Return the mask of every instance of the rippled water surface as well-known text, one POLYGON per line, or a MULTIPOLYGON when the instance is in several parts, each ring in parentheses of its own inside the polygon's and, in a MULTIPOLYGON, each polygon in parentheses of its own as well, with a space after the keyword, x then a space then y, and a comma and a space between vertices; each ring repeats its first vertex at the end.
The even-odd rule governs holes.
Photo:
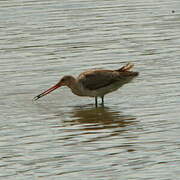
POLYGON ((64 179, 113 180, 117 179, 146 180, 150 179, 167 180, 180 178, 180 47, 180 0, 104 0, 100 1, 90 0, 1 0, 0 5, 0 112, 0 179, 64 179), (43 98, 36 102, 32 102, 33 97, 54 84, 64 75, 69 74, 76 76, 81 72, 91 68, 116 69, 128 62, 135 63, 135 71, 140 72, 140 76, 131 83, 123 87, 117 91, 105 97, 105 107, 94 108, 94 98, 84 98, 73 95, 70 90, 64 87, 43 98))

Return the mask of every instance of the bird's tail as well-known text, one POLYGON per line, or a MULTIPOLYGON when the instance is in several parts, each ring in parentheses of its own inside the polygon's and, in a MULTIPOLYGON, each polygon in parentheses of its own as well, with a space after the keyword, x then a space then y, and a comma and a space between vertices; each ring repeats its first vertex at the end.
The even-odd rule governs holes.
POLYGON ((134 65, 130 63, 127 64, 116 71, 125 72, 126 72, 133 68, 134 65))

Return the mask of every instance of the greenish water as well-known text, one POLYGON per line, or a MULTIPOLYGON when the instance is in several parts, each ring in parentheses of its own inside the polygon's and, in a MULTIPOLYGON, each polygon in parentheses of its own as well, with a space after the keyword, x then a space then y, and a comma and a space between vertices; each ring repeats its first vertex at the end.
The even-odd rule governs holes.
POLYGON ((0 179, 78 179, 107 180, 122 179, 135 180, 156 179, 161 180, 178 179, 180 175, 179 169, 180 165, 180 110, 179 100, 180 78, 180 15, 179 10, 180 4, 179 0, 168 1, 164 0, 154 1, 136 0, 104 0, 100 1, 90 0, 79 1, 75 0, 63 1, 56 0, 46 1, 34 0, 20 1, 0 0, 0 87, 1 91, 0 96, 0 179), (33 97, 54 84, 63 76, 71 74, 76 76, 81 72, 91 68, 116 69, 128 62, 135 63, 135 70, 141 73, 133 82, 110 94, 105 97, 105 107, 94 108, 94 99, 75 96, 66 88, 62 88, 36 102, 32 102, 33 97))

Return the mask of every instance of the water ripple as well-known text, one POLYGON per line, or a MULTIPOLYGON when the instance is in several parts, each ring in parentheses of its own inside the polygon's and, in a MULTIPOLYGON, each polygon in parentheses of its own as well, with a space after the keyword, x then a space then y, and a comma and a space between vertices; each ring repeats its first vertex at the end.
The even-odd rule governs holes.
POLYGON ((102 1, 85 0, 81 1, 72 0, 68 1, 48 0, 41 1, 35 0, 9 1, 1 0, 0 5, 0 50, 1 56, 0 77, 1 99, 0 110, 1 117, 0 122, 0 177, 10 179, 73 179, 112 179, 166 179, 171 176, 174 180, 180 176, 179 171, 180 160, 179 155, 179 130, 180 126, 179 119, 179 91, 180 87, 179 74, 180 63, 179 59, 180 27, 179 0, 168 1, 164 0, 156 1, 150 1, 136 0, 132 2, 126 0, 102 1), (105 108, 94 108, 94 100, 90 98, 75 97, 66 87, 49 95, 38 102, 32 102, 32 98, 40 92, 55 84, 63 75, 70 74, 77 76, 80 72, 92 68, 102 68, 115 69, 128 62, 135 63, 135 70, 140 72, 140 76, 130 84, 109 95, 105 99, 105 108))

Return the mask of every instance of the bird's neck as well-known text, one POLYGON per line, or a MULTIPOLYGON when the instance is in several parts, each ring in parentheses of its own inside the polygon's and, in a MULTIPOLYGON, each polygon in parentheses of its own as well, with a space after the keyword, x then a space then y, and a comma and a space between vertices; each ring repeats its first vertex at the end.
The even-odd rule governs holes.
POLYGON ((71 80, 71 82, 67 85, 71 90, 74 94, 81 96, 82 92, 81 94, 81 87, 76 78, 73 77, 71 80))

